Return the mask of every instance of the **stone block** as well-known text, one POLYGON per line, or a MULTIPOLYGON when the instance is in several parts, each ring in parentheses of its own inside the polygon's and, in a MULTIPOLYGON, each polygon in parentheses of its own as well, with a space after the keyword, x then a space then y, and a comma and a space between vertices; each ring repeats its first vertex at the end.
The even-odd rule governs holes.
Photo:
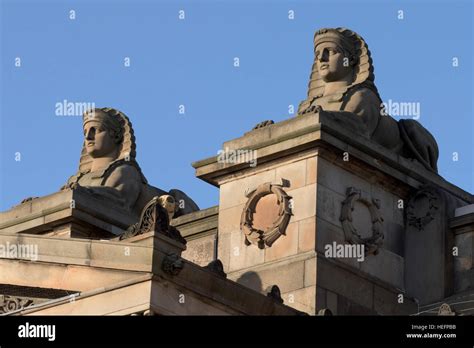
POLYGON ((371 308, 368 308, 360 305, 342 296, 338 295, 337 298, 337 310, 338 310, 337 314, 340 315, 356 315, 360 316, 361 315, 376 315, 375 311, 371 308))
POLYGON ((345 196, 337 193, 318 183, 317 188, 317 205, 316 209, 318 218, 323 219, 337 226, 340 226, 340 222, 341 210, 342 203, 345 199, 345 196))
POLYGON ((395 212, 398 208, 395 204, 395 200, 397 197, 392 194, 385 189, 377 185, 371 185, 371 199, 378 199, 380 203, 380 207, 379 210, 384 220, 384 223, 393 223, 394 216, 395 212))
POLYGON ((404 289, 404 261, 402 257, 385 249, 381 248, 377 255, 367 255, 362 263, 360 263, 360 270, 389 284, 399 289, 404 289))
POLYGON ((317 168, 318 168, 317 164, 319 160, 319 157, 315 156, 314 157, 308 158, 306 161, 306 185, 308 185, 313 184, 317 182, 317 174, 318 176, 317 168))
POLYGON ((316 220, 316 250, 323 255, 325 251, 325 246, 334 242, 341 244, 345 243, 344 233, 340 224, 336 225, 318 216, 316 220))
POLYGON ((153 249, 149 247, 122 243, 116 243, 97 241, 91 241, 91 266, 96 267, 101 267, 119 269, 123 269, 141 271, 151 271, 153 254, 153 249))
POLYGON ((391 222, 384 222, 384 234, 383 247, 388 250, 402 257, 404 256, 404 236, 405 232, 404 230, 404 226, 397 223, 391 222))
POLYGON ((455 235, 454 244, 458 249, 458 255, 453 257, 455 275, 454 273, 455 287, 456 292, 464 291, 473 287, 474 287, 474 232, 468 232, 466 233, 462 233, 455 235))
POLYGON ((267 264, 262 266, 253 268, 250 270, 229 273, 228 278, 246 286, 252 282, 253 287, 256 291, 258 287, 262 291, 273 285, 278 285, 282 293, 288 292, 303 288, 304 284, 304 260, 299 260, 285 259, 285 261, 267 264))
POLYGON ((241 204, 242 205, 235 206, 231 208, 225 209, 219 211, 218 222, 218 227, 219 235, 229 234, 234 233, 240 232, 240 223, 243 210, 245 205, 241 204))
POLYGON ((305 186, 306 180, 306 170, 307 172, 306 164, 306 160, 305 159, 287 164, 276 168, 275 178, 277 182, 281 179, 287 179, 290 183, 290 189, 296 189, 305 186))
MULTIPOLYGON (((317 240, 316 245, 316 249, 318 253, 321 257, 326 257, 326 247, 328 246, 333 247, 333 243, 336 243, 336 245, 342 245, 347 244, 342 227, 333 224, 325 220, 318 217, 316 220, 316 236, 317 240)), ((356 258, 341 258, 330 258, 336 262, 340 262, 350 266, 354 268, 359 269, 359 263, 356 258)))
POLYGON ((188 260, 201 266, 206 266, 210 262, 214 260, 215 249, 216 237, 213 235, 208 235, 203 237, 194 239, 187 242, 186 246, 186 250, 182 253, 182 257, 188 260))
POLYGON ((264 262, 265 258, 265 249, 260 249, 255 245, 252 244, 248 245, 245 244, 245 236, 243 232, 239 231, 231 233, 230 242, 230 249, 229 272, 230 272, 258 265, 264 262))
POLYGON ((293 222, 303 220, 315 216, 316 212, 316 184, 312 184, 293 190, 287 190, 288 195, 292 197, 292 211, 293 215, 291 218, 290 222, 293 222))
POLYGON ((286 235, 281 236, 273 243, 271 247, 265 248, 265 262, 271 261, 284 258, 289 256, 297 254, 298 250, 298 230, 299 222, 293 222, 288 225, 286 231, 286 235))
POLYGON ((407 200, 400 197, 394 194, 393 199, 393 208, 394 206, 393 213, 393 223, 399 224, 399 225, 403 226, 405 225, 404 216, 404 212, 406 207, 407 201, 407 200), (400 203, 399 200, 403 200, 400 203), (402 205, 399 204, 402 203, 402 205))
POLYGON ((457 249, 458 255, 454 257, 454 264, 456 272, 460 272, 468 270, 473 268, 473 262, 474 252, 473 248, 474 244, 474 232, 470 232, 466 233, 461 233, 456 235, 454 241, 454 245, 457 249))
POLYGON ((310 218, 299 221, 298 244, 298 252, 305 252, 311 250, 315 250, 316 246, 316 217, 310 217, 310 218))
POLYGON ((360 177, 321 157, 317 157, 317 164, 318 171, 317 176, 317 183, 322 185, 339 194, 340 195, 345 196, 348 187, 354 187, 367 193, 370 193, 370 188, 371 184, 365 179, 360 177))
POLYGON ((231 181, 224 183, 220 186, 220 190, 219 207, 220 211, 236 206, 245 204, 247 202, 246 191, 251 190, 264 183, 269 182, 273 182, 276 180, 274 168, 266 171, 259 172, 243 177, 237 178, 231 181))
POLYGON ((317 271, 317 260, 316 255, 315 253, 315 257, 308 259, 304 261, 304 286, 306 287, 316 285, 317 271))
POLYGON ((371 308, 373 299, 373 287, 372 283, 362 277, 358 274, 345 269, 333 262, 325 261, 327 260, 318 257, 317 284, 320 286, 328 290, 341 295, 365 307, 371 308))
POLYGON ((233 235, 229 233, 225 234, 222 234, 222 236, 219 232, 217 241, 218 245, 217 254, 217 258, 222 262, 224 269, 225 272, 228 272, 230 267, 230 255, 232 251, 231 248, 231 235, 233 235))
POLYGON ((285 305, 290 306, 300 311, 305 312, 309 314, 315 314, 316 308, 316 286, 307 287, 282 294, 282 296, 285 305))
POLYGON ((374 311, 379 315, 409 315, 417 313, 418 307, 415 302, 404 296, 403 292, 398 292, 390 291, 378 285, 374 285, 374 311))

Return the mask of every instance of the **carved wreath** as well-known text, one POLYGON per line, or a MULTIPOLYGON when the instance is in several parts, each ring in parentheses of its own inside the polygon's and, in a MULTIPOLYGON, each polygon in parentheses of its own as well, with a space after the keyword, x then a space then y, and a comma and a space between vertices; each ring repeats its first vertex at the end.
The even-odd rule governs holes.
POLYGON ((416 227, 419 231, 423 230, 426 225, 433 220, 435 215, 438 208, 437 203, 437 199, 436 195, 427 188, 419 191, 411 198, 408 204, 407 211, 407 223, 412 226, 416 227), (428 201, 428 210, 425 215, 421 216, 417 216, 417 211, 415 203, 422 195, 426 197, 428 201))
POLYGON ((361 191, 353 187, 347 188, 347 197, 342 203, 341 215, 340 219, 345 236, 346 241, 352 244, 365 244, 365 254, 378 254, 378 249, 382 244, 384 236, 383 233, 383 219, 379 211, 380 205, 380 201, 377 199, 370 199, 364 196, 361 191), (370 212, 372 224, 372 235, 366 239, 362 237, 352 223, 353 219, 352 214, 355 202, 359 202, 365 205, 370 212))
POLYGON ((248 200, 243 210, 241 220, 240 226, 246 237, 245 242, 246 245, 255 244, 261 249, 267 247, 271 247, 274 242, 282 235, 284 235, 292 213, 291 214, 290 202, 291 198, 283 189, 283 185, 277 184, 266 183, 259 186, 255 189, 247 193, 248 200), (263 231, 253 227, 253 216, 256 210, 256 207, 260 199, 270 194, 275 194, 277 198, 277 203, 279 207, 278 217, 271 226, 263 231))

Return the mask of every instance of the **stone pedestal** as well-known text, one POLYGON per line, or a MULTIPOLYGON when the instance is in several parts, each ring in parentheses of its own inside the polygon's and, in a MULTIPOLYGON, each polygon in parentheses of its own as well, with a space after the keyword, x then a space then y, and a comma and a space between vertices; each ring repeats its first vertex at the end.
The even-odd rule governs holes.
MULTIPOLYGON (((217 254, 230 278, 258 291, 263 291, 275 283, 280 287, 286 304, 313 315, 328 307, 334 314, 405 314, 416 313, 418 309, 414 297, 421 293, 406 290, 414 288, 407 282, 406 275, 424 274, 412 257, 407 265, 406 257, 421 245, 408 243, 406 218, 407 204, 420 188, 430 184, 449 198, 449 210, 473 201, 472 196, 415 162, 396 155, 365 138, 351 133, 323 112, 298 117, 249 132, 242 137, 224 143, 222 149, 237 156, 217 156, 194 163, 197 177, 220 188, 217 254), (362 244, 367 252, 362 261, 354 257, 328 257, 327 250, 334 246, 362 244), (287 224, 278 224, 281 208, 288 200, 292 215, 287 224), (253 243, 257 239, 267 240, 270 235, 278 237, 270 245, 253 243), (289 198, 278 197, 270 188, 280 188, 289 198), (251 192, 268 192, 267 196, 256 199, 251 192), (271 224, 272 217, 278 226, 271 224), (284 228, 280 234, 278 227, 284 228)), ((447 229, 439 232, 438 243, 448 243, 438 247, 445 251, 450 248, 447 229)), ((436 281, 444 289, 450 287, 437 277, 436 281)), ((445 229, 445 221, 439 224, 445 229)))
POLYGON ((80 188, 79 189, 62 191, 26 202, 16 206, 5 212, 0 212, 0 233, 13 234, 21 233, 38 234, 63 238, 73 237, 77 238, 108 239, 121 234, 131 225, 137 222, 137 218, 131 215, 120 207, 99 197, 92 196, 80 188))

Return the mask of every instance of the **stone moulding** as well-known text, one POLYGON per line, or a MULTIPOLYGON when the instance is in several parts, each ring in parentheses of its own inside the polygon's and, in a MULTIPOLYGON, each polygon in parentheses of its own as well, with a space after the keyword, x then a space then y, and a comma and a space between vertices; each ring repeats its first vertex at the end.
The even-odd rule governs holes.
POLYGON ((3 314, 14 311, 22 309, 31 305, 34 304, 34 300, 27 298, 17 297, 5 295, 0 295, 0 315, 3 314))
POLYGON ((290 206, 291 197, 283 189, 285 183, 283 180, 282 184, 265 183, 260 185, 255 189, 250 191, 246 194, 248 200, 243 209, 240 226, 242 231, 245 235, 245 243, 247 246, 251 244, 257 245, 261 249, 272 246, 272 245, 280 236, 285 234, 290 218, 292 214, 290 206), (263 230, 257 229, 253 227, 253 216, 256 211, 256 207, 260 199, 271 194, 276 195, 278 207, 278 216, 271 226, 263 230))
POLYGON ((132 237, 150 232, 160 233, 185 245, 186 245, 186 240, 181 235, 179 231, 174 227, 170 225, 169 214, 167 210, 162 205, 162 200, 156 195, 144 208, 141 214, 139 222, 136 223, 130 226, 125 233, 120 236, 119 240, 125 240, 132 237))
POLYGON ((184 267, 184 263, 182 258, 178 255, 174 253, 170 253, 163 259, 161 267, 164 272, 172 276, 175 276, 179 274, 183 268, 184 267))
POLYGON ((439 209, 438 205, 439 205, 437 197, 429 187, 426 187, 416 192, 417 193, 412 197, 411 197, 408 203, 406 216, 408 225, 413 226, 420 231, 424 229, 427 224, 434 220, 436 211, 439 209), (428 204, 428 208, 425 214, 419 214, 420 212, 417 206, 416 202, 423 198, 426 199, 428 204))
POLYGON ((382 245, 384 237, 383 230, 383 219, 379 210, 380 206, 379 200, 368 197, 362 193, 362 191, 353 187, 349 187, 346 192, 346 199, 342 202, 342 206, 340 219, 344 233, 346 241, 352 244, 364 244, 366 255, 378 253, 378 248, 382 245), (370 237, 366 238, 361 237, 352 223, 353 221, 352 210, 353 212, 355 202, 359 202, 366 206, 370 213, 372 224, 372 234, 370 237))

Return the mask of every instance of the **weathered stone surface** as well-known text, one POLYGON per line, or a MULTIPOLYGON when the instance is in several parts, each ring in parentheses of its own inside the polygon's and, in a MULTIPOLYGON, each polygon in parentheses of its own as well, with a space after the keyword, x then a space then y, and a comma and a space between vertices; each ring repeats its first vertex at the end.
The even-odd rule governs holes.
MULTIPOLYGON (((367 193, 370 193, 371 183, 366 180, 370 180, 370 177, 362 178, 340 167, 334 163, 331 163, 323 157, 318 157, 317 160, 318 166, 317 183, 327 188, 328 188, 345 197, 347 190, 347 188, 353 186, 367 193)), ((343 162, 343 158, 337 158, 336 161, 343 162)))
POLYGON ((204 237, 195 239, 188 241, 186 247, 186 251, 182 252, 182 257, 188 260, 201 266, 206 266, 210 262, 215 259, 216 245, 216 237, 213 235, 209 235, 204 237))
POLYGON ((365 307, 362 306, 342 296, 338 295, 337 298, 337 311, 338 309, 337 315, 355 315, 359 316, 364 315, 376 315, 376 313, 373 309, 365 307))
POLYGON ((245 235, 239 230, 232 233, 230 239, 230 258, 228 271, 230 272, 250 267, 255 266, 264 262, 265 254, 265 250, 259 248, 254 245, 245 245, 245 235))
POLYGON ((473 214, 474 212, 474 204, 470 204, 463 206, 456 209, 455 212, 455 217, 464 216, 464 215, 473 214))
POLYGON ((405 235, 404 226, 396 223, 386 222, 384 220, 384 230, 385 228, 383 247, 388 250, 402 257, 404 256, 404 241, 405 235))
POLYGON ((319 158, 315 156, 312 157, 307 159, 306 162, 306 185, 316 183, 318 174, 318 168, 319 158))
POLYGON ((288 195, 292 196, 292 209, 293 215, 290 222, 294 222, 299 221, 315 216, 316 212, 316 184, 312 184, 293 190, 287 190, 288 195))
MULTIPOLYGON (((342 245, 347 244, 342 228, 317 217, 316 221, 317 227, 316 226, 317 231, 316 235, 317 239, 316 249, 318 253, 321 257, 325 257, 326 247, 330 246, 332 247, 334 242, 337 245, 342 245)), ((360 265, 356 258, 345 258, 339 257, 330 259, 337 263, 340 262, 350 266, 356 269, 359 269, 360 265)))
POLYGON ((360 262, 360 270, 369 274, 399 289, 404 289, 404 261, 402 257, 387 250, 382 248, 379 251, 377 255, 370 255, 366 256, 363 262, 360 262))
POLYGON ((316 255, 315 253, 315 257, 305 260, 304 269, 304 286, 307 287, 311 286, 316 285, 317 275, 317 260, 316 255))
POLYGON ((340 222, 342 202, 345 200, 345 196, 341 195, 322 185, 318 184, 317 187, 317 217, 331 223, 336 226, 340 226, 340 222))
POLYGON ((289 256, 297 254, 298 250, 298 222, 294 222, 289 224, 286 230, 286 235, 281 236, 271 247, 265 249, 265 262, 281 259, 289 256))
POLYGON ((356 274, 336 265, 335 263, 329 262, 321 258, 318 258, 317 283, 318 285, 330 291, 341 295, 367 308, 372 308, 373 302, 373 284, 366 280, 356 274))
POLYGON ((276 219, 277 221, 279 208, 278 203, 277 196, 273 194, 269 194, 259 199, 256 204, 255 211, 253 215, 253 226, 255 229, 264 230, 270 228, 273 224, 276 219))
POLYGON ((87 194, 84 190, 76 189, 56 193, 51 195, 36 199, 31 202, 31 212, 25 215, 19 215, 19 211, 24 211, 20 205, 0 214, 1 220, 0 232, 13 234, 17 233, 40 234, 51 233, 55 230, 63 229, 63 233, 69 231, 68 237, 83 237, 83 233, 87 233, 89 238, 109 238, 121 234, 130 225, 136 222, 135 218, 118 206, 87 194))
POLYGON ((474 285, 474 231, 472 232, 460 233, 455 236, 454 244, 457 249, 458 254, 454 256, 455 284, 455 291, 459 292, 467 290, 474 285))
POLYGON ((451 198, 437 188, 424 187, 413 195, 407 207, 407 219, 405 245, 405 284, 407 292, 410 296, 418 299, 421 305, 441 300, 448 295, 452 293, 454 284, 454 273, 452 248, 453 236, 449 231, 448 222, 449 217, 454 213, 454 207, 450 206, 451 198))
POLYGON ((418 312, 418 305, 411 299, 405 296, 403 292, 390 291, 385 288, 380 286, 374 285, 374 311, 379 315, 410 315, 414 314, 418 312))
POLYGON ((277 180, 284 179, 289 181, 291 189, 296 189, 304 186, 306 182, 307 162, 306 160, 300 160, 295 162, 290 163, 277 168, 275 175, 277 180))
POLYGON ((298 247, 298 251, 299 253, 308 251, 315 250, 316 246, 316 220, 314 216, 310 218, 299 221, 298 247))
POLYGON ((246 194, 247 190, 255 189, 257 186, 266 182, 276 182, 275 171, 274 169, 256 173, 251 175, 242 177, 236 180, 225 183, 220 186, 219 210, 221 211, 233 207, 244 204, 247 200, 246 194))
POLYGON ((62 263, 53 264, 34 262, 27 263, 14 260, 6 260, 4 259, 0 261, 0 266, 2 270, 0 274, 0 281, 4 284, 11 284, 21 286, 27 286, 76 291, 85 291, 109 285, 132 278, 138 274, 136 272, 128 271, 120 271, 111 269, 97 268, 92 268, 81 266, 70 265, 66 266, 62 263))
POLYGON ((284 261, 268 264, 258 267, 253 267, 249 270, 233 272, 228 274, 228 278, 235 280, 239 283, 246 284, 250 283, 255 284, 260 283, 262 289, 277 283, 283 294, 284 293, 298 289, 303 288, 304 284, 304 260, 296 259, 285 259, 284 261), (252 273, 251 277, 246 276, 246 273, 252 273), (246 282, 249 277, 250 279, 246 282))
POLYGON ((282 294, 283 299, 285 304, 303 312, 314 315, 316 311, 316 286, 307 287, 282 294))

